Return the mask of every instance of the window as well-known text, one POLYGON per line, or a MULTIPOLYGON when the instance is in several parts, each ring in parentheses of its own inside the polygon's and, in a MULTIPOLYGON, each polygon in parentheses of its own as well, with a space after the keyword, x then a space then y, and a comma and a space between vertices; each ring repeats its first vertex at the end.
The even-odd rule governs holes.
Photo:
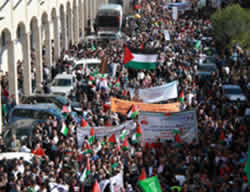
POLYGON ((13 116, 16 117, 29 118, 33 118, 34 111, 29 109, 17 109, 13 111, 13 116))
POLYGON ((71 80, 69 79, 56 79, 54 83, 54 86, 71 86, 71 80))
POLYGON ((48 112, 40 111, 39 114, 39 119, 43 120, 47 120, 49 117, 50 116, 51 116, 48 112))

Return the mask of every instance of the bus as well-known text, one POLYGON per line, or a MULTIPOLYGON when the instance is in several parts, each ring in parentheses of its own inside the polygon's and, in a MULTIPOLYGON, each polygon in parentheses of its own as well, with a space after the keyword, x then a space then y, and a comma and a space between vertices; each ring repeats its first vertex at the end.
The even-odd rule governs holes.
POLYGON ((109 4, 118 4, 122 6, 124 15, 127 15, 129 13, 130 5, 130 0, 109 0, 109 4))
POLYGON ((123 15, 123 13, 122 6, 118 4, 105 4, 100 7, 97 12, 95 24, 96 24, 96 28, 97 32, 105 31, 120 32, 122 27, 123 15))

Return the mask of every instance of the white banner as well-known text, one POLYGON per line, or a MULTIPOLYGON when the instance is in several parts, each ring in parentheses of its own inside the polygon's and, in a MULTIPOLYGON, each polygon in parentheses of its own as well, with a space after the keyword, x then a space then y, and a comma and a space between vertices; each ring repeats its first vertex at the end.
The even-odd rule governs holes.
POLYGON ((111 192, 122 192, 123 186, 124 188, 123 181, 123 172, 121 172, 115 176, 110 178, 110 188, 111 192))
POLYGON ((178 97, 178 92, 177 88, 178 84, 178 81, 172 81, 172 82, 165 84, 164 85, 151 88, 141 89, 138 90, 138 94, 137 93, 136 94, 134 89, 129 89, 131 98, 132 98, 136 95, 145 103, 155 103, 168 100, 169 99, 174 99, 178 97))
POLYGON ((99 185, 101 192, 105 192, 104 191, 106 187, 110 182, 110 181, 108 178, 107 180, 103 180, 99 182, 99 185))
POLYGON ((164 32, 165 40, 168 41, 170 40, 170 36, 168 30, 164 30, 164 32))
POLYGON ((139 117, 140 123, 141 123, 141 127, 143 131, 143 135, 144 141, 153 142, 157 141, 157 139, 160 139, 160 141, 173 140, 175 136, 174 135, 173 130, 182 128, 181 129, 180 136, 182 141, 189 143, 191 143, 194 139, 198 139, 198 134, 197 123, 196 112, 194 111, 188 111, 186 112, 182 112, 167 116, 163 113, 150 113, 142 112, 139 117))
MULTIPOLYGON (((128 121, 126 121, 126 122, 118 126, 108 127, 94 127, 95 132, 95 136, 98 138, 101 138, 105 136, 111 136, 112 134, 119 135, 120 135, 123 129, 124 129, 125 127, 128 132, 134 132, 132 131, 136 129, 136 123, 132 120, 128 121)), ((84 141, 85 136, 89 136, 91 127, 87 127, 89 128, 78 128, 77 131, 77 138, 79 147, 81 147, 84 141)))
POLYGON ((178 18, 178 7, 174 6, 172 8, 172 19, 176 21, 178 18))

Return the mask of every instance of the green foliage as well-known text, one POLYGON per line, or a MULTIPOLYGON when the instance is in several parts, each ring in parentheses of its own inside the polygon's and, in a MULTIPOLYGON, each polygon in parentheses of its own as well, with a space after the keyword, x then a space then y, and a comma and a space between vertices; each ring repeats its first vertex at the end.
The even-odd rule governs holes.
POLYGON ((214 35, 215 39, 219 45, 220 44, 222 47, 226 47, 228 48, 236 44, 238 44, 241 46, 245 46, 250 47, 250 16, 249 11, 243 8, 239 5, 238 4, 234 4, 234 5, 229 6, 224 9, 220 10, 218 10, 213 14, 211 18, 212 24, 214 31, 214 35))

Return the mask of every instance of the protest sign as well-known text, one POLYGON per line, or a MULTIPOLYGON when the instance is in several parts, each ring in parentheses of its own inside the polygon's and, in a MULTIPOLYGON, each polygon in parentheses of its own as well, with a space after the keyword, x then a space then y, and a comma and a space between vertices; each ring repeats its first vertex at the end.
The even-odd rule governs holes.
POLYGON ((186 112, 182 112, 167 116, 165 114, 161 113, 141 113, 139 119, 141 124, 141 128, 143 131, 143 135, 144 141, 153 142, 157 141, 157 139, 160 139, 160 141, 173 140, 174 140, 175 135, 174 135, 173 131, 181 129, 180 136, 182 141, 189 143, 191 143, 194 139, 198 139, 198 134, 196 112, 194 111, 188 111, 186 112))
POLYGON ((138 102, 132 101, 123 100, 112 97, 111 100, 111 111, 113 112, 117 112, 126 115, 129 109, 133 104, 137 106, 141 112, 179 112, 180 110, 180 104, 179 102, 166 104, 150 104, 138 102))
MULTIPOLYGON (((127 136, 128 135, 133 134, 131 133, 135 132, 136 127, 136 123, 134 121, 130 120, 131 121, 126 121, 126 122, 118 126, 106 127, 94 127, 95 133, 95 137, 97 138, 101 138, 105 136, 110 136, 113 134, 117 135, 116 136, 121 134, 125 127, 128 132, 127 136)), ((79 147, 81 147, 84 140, 85 136, 89 136, 91 127, 87 127, 82 128, 78 128, 77 131, 77 138, 79 147)))
POLYGON ((176 21, 178 18, 178 7, 177 6, 173 6, 172 9, 172 19, 176 21))
MULTIPOLYGON (((177 88, 178 84, 178 81, 172 81, 172 82, 165 84, 164 85, 150 88, 143 89, 139 89, 138 92, 138 96, 143 102, 148 103, 155 103, 168 100, 169 99, 174 99, 178 97, 178 92, 177 88)), ((131 98, 133 98, 134 97, 135 93, 134 89, 129 89, 131 98)))
POLYGON ((115 176, 110 178, 110 188, 111 192, 122 192, 123 186, 124 188, 123 181, 123 172, 121 172, 115 176))
POLYGON ((164 36, 166 41, 170 41, 170 35, 168 30, 164 30, 164 36))

